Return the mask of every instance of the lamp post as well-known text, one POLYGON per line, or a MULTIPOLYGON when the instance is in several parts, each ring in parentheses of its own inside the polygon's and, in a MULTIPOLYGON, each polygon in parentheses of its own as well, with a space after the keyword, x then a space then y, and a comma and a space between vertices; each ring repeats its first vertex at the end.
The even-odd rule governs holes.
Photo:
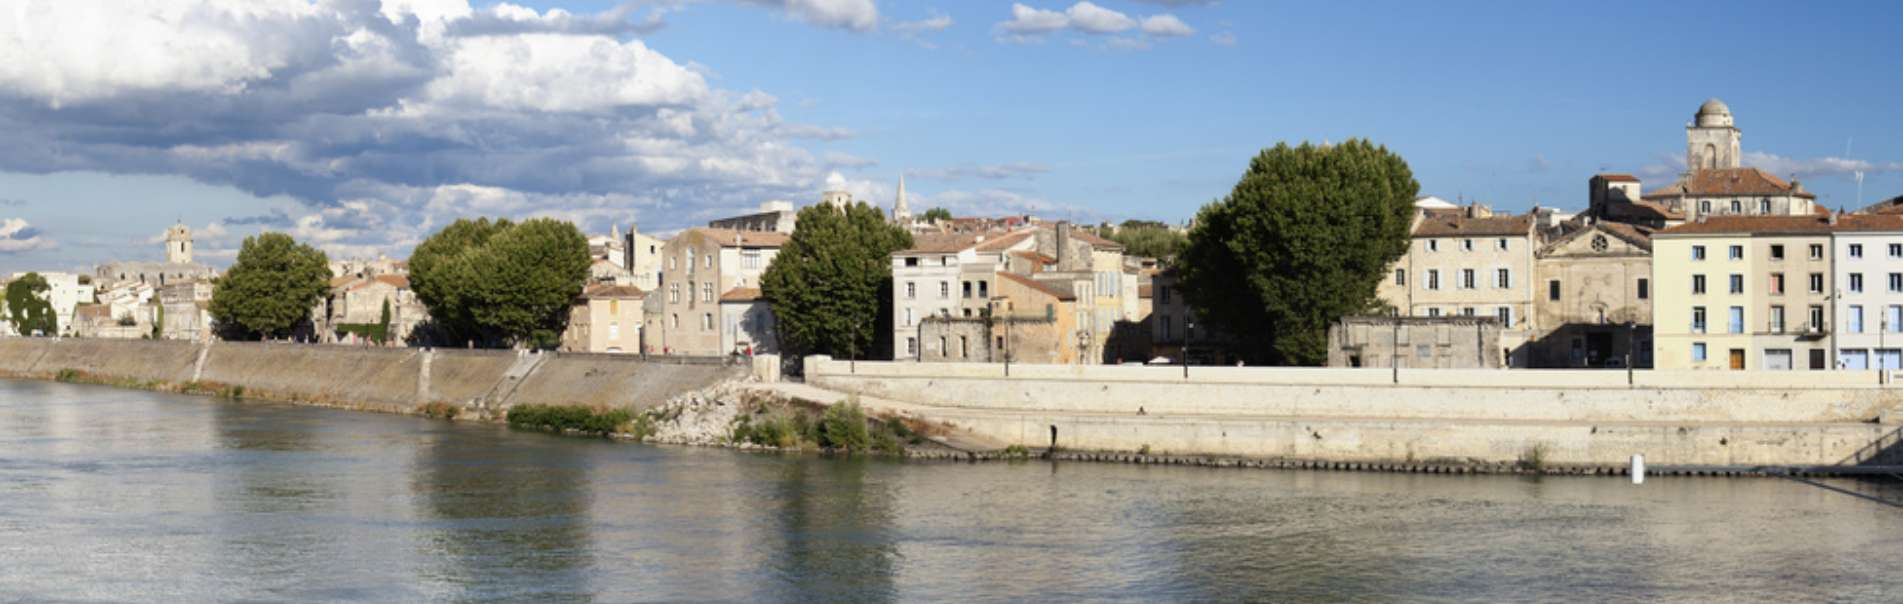
POLYGON ((1399 384, 1399 363, 1401 356, 1401 350, 1399 341, 1400 325, 1400 316, 1393 317, 1391 340, 1391 353, 1392 383, 1399 384))
POLYGON ((1628 371, 1628 386, 1634 385, 1635 370, 1633 364, 1633 349, 1636 344, 1636 321, 1627 320, 1624 324, 1628 331, 1628 344, 1625 353, 1625 364, 1628 371))
POLYGON ((1185 323, 1184 343, 1182 348, 1183 364, 1183 376, 1186 381, 1189 377, 1189 365, 1190 347, 1194 326, 1193 320, 1186 318, 1185 323))
POLYGON ((849 372, 856 374, 857 338, 857 320, 849 321, 849 372))

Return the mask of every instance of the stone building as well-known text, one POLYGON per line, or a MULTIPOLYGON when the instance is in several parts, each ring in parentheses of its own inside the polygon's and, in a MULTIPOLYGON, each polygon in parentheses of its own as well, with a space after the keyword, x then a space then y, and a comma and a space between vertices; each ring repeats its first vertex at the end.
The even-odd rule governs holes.
POLYGON ((1834 284, 1829 254, 1838 217, 1833 216, 1712 216, 1654 233, 1654 366, 1669 369, 1827 369, 1832 367, 1828 312, 1836 287, 1861 290, 1863 283, 1834 284))
POLYGON ((160 287, 175 281, 209 279, 216 277, 216 271, 208 266, 194 262, 193 240, 189 228, 182 224, 174 224, 165 234, 164 262, 135 261, 106 263, 95 267, 93 279, 100 287, 109 287, 121 282, 130 281, 160 287))
POLYGON ((623 238, 623 248, 625 256, 622 261, 622 267, 626 269, 631 277, 631 281, 627 283, 648 292, 654 292, 659 285, 662 265, 661 247, 665 244, 664 240, 639 232, 637 223, 632 223, 623 238))
POLYGON ((779 231, 757 231, 699 227, 682 232, 662 247, 661 291, 648 297, 653 302, 645 346, 650 353, 698 356, 720 356, 745 352, 744 347, 762 348, 765 340, 777 342, 772 336, 773 320, 756 316, 749 322, 729 321, 727 305, 740 305, 754 312, 765 307, 756 294, 761 277, 789 236, 779 231), (763 329, 740 333, 731 331, 741 325, 763 329))
POLYGON ((568 324, 562 338, 561 350, 572 352, 615 353, 639 353, 641 349, 641 333, 645 317, 641 304, 647 294, 634 286, 607 284, 588 285, 571 308, 568 324))
POLYGON ((1509 367, 1524 367, 1529 363, 1527 344, 1538 330, 1533 320, 1534 251, 1538 242, 1533 215, 1501 216, 1476 203, 1454 211, 1418 209, 1408 250, 1392 267, 1376 295, 1396 313, 1406 317, 1485 316, 1496 318, 1501 330, 1500 344, 1510 351, 1506 362, 1509 367))
POLYGON ((1535 312, 1532 323, 1539 328, 1531 349, 1530 366, 1548 368, 1625 366, 1628 356, 1635 367, 1651 367, 1652 282, 1651 230, 1645 227, 1605 221, 1588 223, 1579 219, 1562 226, 1563 231, 1536 251, 1535 312))
POLYGON ((1345 317, 1330 328, 1327 366, 1334 367, 1470 368, 1503 368, 1504 364, 1501 323, 1495 318, 1482 316, 1399 317, 1389 316, 1345 317))
POLYGON ((367 277, 349 276, 333 278, 329 292, 313 312, 314 329, 320 341, 355 344, 364 343, 372 327, 381 325, 386 304, 391 314, 386 337, 390 343, 400 345, 407 341, 418 325, 427 319, 427 311, 410 288, 409 277, 402 275, 381 274, 367 277))
MULTIPOLYGON (((797 213, 791 201, 776 201, 764 202, 757 212, 738 216, 713 220, 707 225, 711 228, 739 231, 772 232, 791 234, 796 227, 797 221, 797 213)), ((830 196, 837 192, 829 192, 830 196)))
POLYGON ((1153 275, 1151 281, 1151 311, 1148 319, 1150 336, 1150 355, 1153 359, 1125 359, 1130 361, 1164 359, 1172 363, 1182 363, 1186 346, 1190 362, 1196 364, 1228 364, 1232 359, 1229 353, 1230 342, 1225 335, 1198 321, 1186 295, 1182 292, 1178 275, 1175 269, 1163 269, 1153 275))
POLYGON ((919 332, 927 318, 980 318, 989 306, 997 275, 1008 270, 1008 256, 1014 252, 1035 249, 1035 240, 1028 230, 1012 231, 985 231, 958 233, 922 233, 915 235, 913 247, 893 253, 891 257, 893 280, 892 359, 903 360, 920 359, 921 343, 930 339, 919 332))
POLYGON ((1846 369, 1903 369, 1903 214, 1852 214, 1839 216, 1832 227, 1828 261, 1832 266, 1828 280, 1831 285, 1826 330, 1834 358, 1827 360, 1828 366, 1846 369))
POLYGON ((1687 127, 1686 172, 1674 183, 1634 197, 1640 186, 1638 179, 1622 174, 1603 174, 1593 182, 1593 207, 1589 212, 1597 217, 1659 228, 1671 226, 1702 216, 1725 215, 1765 215, 1806 216, 1826 212, 1799 182, 1785 180, 1756 168, 1742 167, 1740 148, 1741 133, 1727 105, 1715 98, 1702 104, 1687 127))

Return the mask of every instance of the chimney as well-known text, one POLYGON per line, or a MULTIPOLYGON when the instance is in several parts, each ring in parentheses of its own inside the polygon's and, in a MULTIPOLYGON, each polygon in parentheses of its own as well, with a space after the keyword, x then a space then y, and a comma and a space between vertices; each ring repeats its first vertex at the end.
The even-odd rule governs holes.
POLYGON ((1066 261, 1069 255, 1070 235, 1071 224, 1067 221, 1061 221, 1057 224, 1056 231, 1056 251, 1055 256, 1059 270, 1067 270, 1066 261))
POLYGON ((1833 226, 1837 225, 1839 221, 1839 213, 1832 213, 1827 216, 1827 224, 1833 226))

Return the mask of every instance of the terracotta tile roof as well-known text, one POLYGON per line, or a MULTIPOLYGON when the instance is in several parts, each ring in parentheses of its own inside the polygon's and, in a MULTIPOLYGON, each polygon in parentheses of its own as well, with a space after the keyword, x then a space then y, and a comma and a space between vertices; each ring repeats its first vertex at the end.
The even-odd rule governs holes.
POLYGON ((992 233, 920 233, 914 234, 912 247, 896 252, 895 255, 929 254, 938 253, 955 253, 976 245, 981 235, 996 235, 992 233))
POLYGON ((1138 298, 1153 298, 1154 285, 1140 285, 1138 288, 1138 298))
POLYGON ((1016 250, 1009 253, 1014 256, 1029 259, 1047 265, 1056 263, 1057 259, 1051 256, 1032 250, 1016 250))
POLYGON ((1756 168, 1727 168, 1694 171, 1670 185, 1645 193, 1642 198, 1647 199, 1689 196, 1764 195, 1790 195, 1815 199, 1815 195, 1777 177, 1756 168))
POLYGON ((985 241, 978 244, 977 250, 983 252, 1003 251, 1031 237, 1034 233, 1029 230, 1022 230, 995 237, 987 237, 985 241))
POLYGON ((1616 182, 1640 182, 1638 178, 1628 174, 1618 173, 1603 173, 1597 176, 1607 181, 1616 182))
POLYGON ((1090 243, 1094 247, 1098 249, 1119 251, 1126 249, 1123 245, 1081 229, 1073 228, 1071 232, 1072 238, 1090 243))
POLYGON ((1601 221, 1593 224, 1583 224, 1541 247, 1541 255, 1558 248, 1590 232, 1602 232, 1627 242, 1635 246, 1648 251, 1652 250, 1651 239, 1652 229, 1623 223, 1601 221))
POLYGON ((724 292, 720 297, 720 302, 749 302, 758 300, 762 298, 762 290, 758 288, 737 287, 724 292))
POLYGON ((80 304, 75 306, 74 315, 75 321, 102 320, 108 320, 112 318, 110 314, 110 306, 101 304, 80 304))
POLYGON ((790 234, 768 231, 746 231, 708 227, 694 227, 683 233, 697 233, 719 243, 723 247, 742 247, 775 248, 783 246, 790 237, 790 234))
POLYGON ((332 278, 329 283, 330 287, 334 289, 348 285, 356 281, 361 278, 354 275, 346 275, 332 278))
POLYGON ((1428 213, 1414 229, 1413 237, 1513 236, 1525 236, 1530 234, 1534 220, 1532 215, 1479 217, 1452 216, 1441 213, 1428 213))
POLYGON ((407 276, 397 275, 378 275, 373 277, 362 279, 348 286, 347 290, 355 290, 371 286, 379 283, 392 286, 401 289, 408 289, 410 286, 410 282, 407 276))
POLYGON ((1061 301, 1076 301, 1076 296, 1072 292, 1049 284, 1043 283, 1029 277, 1015 273, 1001 272, 999 275, 1039 292, 1049 295, 1061 301))
POLYGON ((1682 220, 1686 218, 1685 214, 1681 211, 1675 211, 1658 202, 1640 200, 1629 203, 1614 203, 1607 206, 1608 216, 1617 219, 1634 219, 1659 221, 1674 220, 1682 220))
POLYGON ((1864 207, 1856 212, 1860 214, 1903 214, 1903 196, 1898 196, 1864 207))
POLYGON ((587 286, 584 290, 582 297, 591 299, 608 298, 625 298, 640 299, 646 297, 646 293, 634 286, 601 283, 587 286))
POLYGON ((1825 234, 1833 232, 1854 232, 1903 231, 1903 215, 1885 214, 1837 214, 1833 225, 1832 216, 1709 216, 1700 221, 1690 222, 1658 232, 1655 237, 1708 234, 1825 234))

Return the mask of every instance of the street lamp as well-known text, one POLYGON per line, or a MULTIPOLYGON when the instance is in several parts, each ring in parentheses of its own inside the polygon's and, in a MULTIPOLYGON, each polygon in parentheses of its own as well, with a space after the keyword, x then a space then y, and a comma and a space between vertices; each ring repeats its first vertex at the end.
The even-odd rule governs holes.
POLYGON ((1189 377, 1189 364, 1190 348, 1194 327, 1193 319, 1186 318, 1185 323, 1184 343, 1182 348, 1183 364, 1183 376, 1186 381, 1189 377))
POLYGON ((1628 320, 1624 323, 1628 331, 1628 344, 1625 353, 1625 364, 1628 371, 1628 386, 1634 385, 1635 370, 1633 364, 1633 350, 1636 344, 1636 321, 1628 320))

